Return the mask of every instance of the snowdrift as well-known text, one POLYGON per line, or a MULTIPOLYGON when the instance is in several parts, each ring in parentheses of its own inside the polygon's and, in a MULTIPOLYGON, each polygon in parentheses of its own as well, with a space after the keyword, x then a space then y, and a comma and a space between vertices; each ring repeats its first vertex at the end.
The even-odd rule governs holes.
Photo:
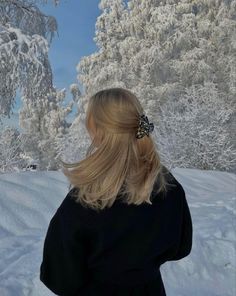
MULTIPOLYGON (((175 169, 171 172, 182 185, 185 191, 193 222, 193 247, 190 255, 179 261, 168 262, 161 266, 161 271, 166 290, 167 296, 229 296, 236 295, 236 251, 235 247, 236 239, 235 227, 236 215, 236 175, 230 173, 214 171, 204 171, 192 169, 175 169)), ((27 171, 18 173, 4 174, 0 175, 0 296, 49 296, 54 294, 45 287, 39 279, 39 270, 42 258, 43 244, 49 222, 68 192, 69 183, 61 171, 54 172, 50 171, 45 172, 37 171, 27 171)))

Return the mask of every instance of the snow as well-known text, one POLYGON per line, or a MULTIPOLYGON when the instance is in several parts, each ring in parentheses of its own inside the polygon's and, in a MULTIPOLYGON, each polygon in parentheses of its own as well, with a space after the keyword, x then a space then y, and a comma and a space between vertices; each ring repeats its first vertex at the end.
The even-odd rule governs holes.
MULTIPOLYGON (((230 173, 215 171, 205 171, 194 169, 175 168, 171 172, 182 185, 185 191, 193 222, 193 246, 190 255, 178 261, 167 262, 160 267, 167 295, 172 296, 231 296, 236 295, 236 251, 235 247, 236 237, 235 231, 236 201, 236 176, 230 173)), ((54 295, 39 279, 39 270, 42 258, 43 244, 49 222, 55 212, 68 192, 69 183, 61 171, 28 171, 18 173, 0 174, 0 184, 1 188, 0 199, 0 296, 41 296, 54 295)))

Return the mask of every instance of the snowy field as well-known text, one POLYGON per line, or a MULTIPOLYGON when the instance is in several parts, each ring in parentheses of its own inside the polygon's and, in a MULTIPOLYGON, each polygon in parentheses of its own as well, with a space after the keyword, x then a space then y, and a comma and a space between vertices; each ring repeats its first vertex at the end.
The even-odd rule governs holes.
MULTIPOLYGON (((191 254, 187 257, 179 261, 168 262, 161 266, 161 271, 166 290, 167 296, 236 296, 236 290, 236 224, 236 175, 228 173, 190 169, 173 169, 172 173, 184 188, 193 220, 193 246, 191 254)), ((31 172, 25 172, 0 175, 0 184, 1 188, 0 197, 0 296, 40 296, 55 295, 47 289, 39 279, 39 270, 42 258, 43 244, 49 222, 67 193, 69 184, 62 172, 31 172)))

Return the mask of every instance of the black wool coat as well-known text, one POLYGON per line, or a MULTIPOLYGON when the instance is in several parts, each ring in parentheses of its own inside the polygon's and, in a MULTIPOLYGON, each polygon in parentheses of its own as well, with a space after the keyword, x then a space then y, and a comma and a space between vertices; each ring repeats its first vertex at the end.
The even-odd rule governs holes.
POLYGON ((168 190, 167 194, 163 197, 162 193, 155 194, 155 185, 151 196, 152 204, 128 205, 117 199, 111 208, 104 209, 100 212, 86 208, 72 199, 72 195, 78 188, 71 189, 62 202, 51 220, 45 237, 42 262, 40 268, 40 279, 46 287, 57 295, 66 296, 155 296, 165 296, 166 294, 159 267, 167 261, 178 260, 190 254, 192 247, 192 221, 184 189, 169 171, 168 182, 173 184, 168 190))

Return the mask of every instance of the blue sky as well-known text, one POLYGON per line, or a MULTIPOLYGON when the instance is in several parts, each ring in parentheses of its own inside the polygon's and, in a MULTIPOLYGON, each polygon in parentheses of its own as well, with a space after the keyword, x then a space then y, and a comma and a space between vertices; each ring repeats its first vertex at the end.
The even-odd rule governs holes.
POLYGON ((57 88, 68 88, 69 84, 77 82, 76 74, 77 76, 76 67, 81 57, 89 55, 97 50, 96 44, 93 40, 95 33, 95 25, 97 17, 99 16, 101 12, 98 7, 100 0, 69 0, 65 1, 61 0, 59 5, 55 7, 52 1, 49 0, 47 5, 39 5, 41 11, 48 15, 52 15, 57 19, 58 25, 58 31, 59 37, 56 33, 52 42, 49 53, 49 60, 50 60, 54 77, 54 85, 57 88))
MULTIPOLYGON (((53 85, 58 89, 67 88, 67 100, 72 98, 69 93, 69 85, 72 83, 78 83, 76 67, 82 57, 89 55, 97 50, 97 47, 93 39, 95 35, 95 25, 97 17, 101 14, 101 11, 98 7, 100 0, 60 0, 58 6, 53 5, 53 0, 48 0, 48 4, 42 4, 37 6, 47 15, 51 15, 56 18, 58 25, 58 35, 57 32, 52 40, 49 52, 49 60, 52 68, 53 76, 53 85)), ((16 126, 18 127, 18 111, 21 105, 19 97, 18 96, 13 111, 14 113, 9 120, 4 120, 5 124, 16 126)), ((73 113, 70 117, 77 111, 73 109, 73 113)))

